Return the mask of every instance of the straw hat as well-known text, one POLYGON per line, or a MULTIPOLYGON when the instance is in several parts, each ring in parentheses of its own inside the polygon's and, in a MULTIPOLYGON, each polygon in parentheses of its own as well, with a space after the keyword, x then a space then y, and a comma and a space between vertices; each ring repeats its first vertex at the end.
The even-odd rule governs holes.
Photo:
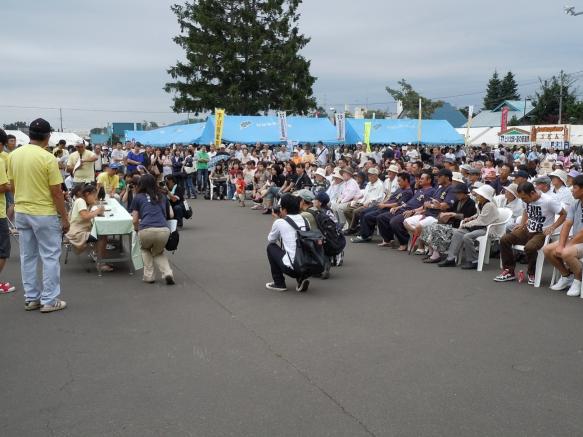
POLYGON ((398 166, 393 164, 394 165, 390 165, 388 169, 388 172, 399 173, 399 169, 398 166))
POLYGON ((338 169, 335 169, 332 175, 332 178, 341 179, 343 179, 342 175, 338 169))
POLYGON ((494 196, 495 192, 494 188, 489 185, 485 184, 473 190, 473 193, 477 194, 486 199, 489 201, 492 201, 494 196))
POLYGON ((462 174, 459 172, 452 172, 452 181, 463 183, 464 181, 462 174))

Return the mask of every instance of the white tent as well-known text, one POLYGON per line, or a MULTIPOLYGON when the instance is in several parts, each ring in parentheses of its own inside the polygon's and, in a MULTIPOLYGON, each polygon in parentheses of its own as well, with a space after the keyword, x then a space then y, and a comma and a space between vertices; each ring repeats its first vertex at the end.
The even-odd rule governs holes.
POLYGON ((62 139, 66 141, 67 146, 71 145, 75 145, 77 141, 83 140, 83 138, 78 135, 74 133, 58 132, 52 132, 49 141, 49 147, 55 147, 58 143, 62 139))
POLYGON ((16 138, 16 144, 19 145, 24 145, 29 143, 30 141, 29 137, 21 131, 19 130, 5 130, 6 134, 10 135, 10 134, 15 136, 16 138))

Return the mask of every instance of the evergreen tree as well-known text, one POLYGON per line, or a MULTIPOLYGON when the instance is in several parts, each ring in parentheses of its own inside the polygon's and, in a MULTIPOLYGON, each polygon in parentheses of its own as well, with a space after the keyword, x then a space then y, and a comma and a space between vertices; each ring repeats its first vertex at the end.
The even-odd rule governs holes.
POLYGON ((520 95, 518 92, 518 85, 515 80, 513 73, 509 71, 502 81, 500 87, 499 99, 498 104, 502 103, 505 100, 520 100, 520 95))
POLYGON ((484 109, 489 110, 494 109, 501 101, 501 87, 502 83, 499 78, 497 71, 494 71, 492 76, 488 83, 486 95, 483 102, 484 109))
POLYGON ((540 80, 540 89, 535 94, 533 101, 534 108, 531 114, 533 122, 537 124, 554 124, 559 122, 559 111, 561 91, 561 83, 562 81, 563 101, 563 106, 562 123, 569 123, 572 117, 578 120, 578 111, 579 105, 576 98, 576 90, 572 87, 576 81, 561 71, 559 77, 554 76, 550 79, 540 80))
POLYGON ((178 112, 201 112, 220 107, 226 109, 227 113, 252 115, 272 109, 304 114, 316 106, 311 90, 316 79, 309 72, 310 62, 298 53, 310 40, 300 33, 298 28, 300 0, 193 0, 182 5, 175 5, 170 8, 176 14, 181 31, 173 40, 185 50, 185 60, 179 62, 168 70, 173 82, 166 83, 165 90, 174 94, 174 110, 178 112))
POLYGON ((386 87, 386 91, 392 96, 395 101, 400 100, 403 105, 403 116, 406 118, 418 118, 419 108, 419 99, 422 99, 422 117, 425 119, 429 119, 435 110, 443 105, 443 101, 433 101, 430 99, 423 97, 417 92, 412 87, 405 79, 398 82, 400 89, 393 89, 389 87, 386 87))

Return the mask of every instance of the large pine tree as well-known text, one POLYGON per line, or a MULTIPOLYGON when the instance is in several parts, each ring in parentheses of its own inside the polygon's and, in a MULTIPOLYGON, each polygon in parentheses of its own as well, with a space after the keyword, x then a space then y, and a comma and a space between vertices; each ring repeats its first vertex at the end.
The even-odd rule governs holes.
POLYGON ((203 112, 218 107, 225 108, 227 113, 251 115, 270 110, 283 110, 301 115, 316 107, 312 89, 315 80, 309 71, 310 63, 299 52, 310 40, 300 33, 298 27, 300 0, 193 0, 182 5, 174 5, 171 9, 176 14, 181 31, 173 40, 184 49, 186 59, 167 70, 173 81, 166 84, 165 90, 174 94, 174 110, 178 112, 203 112))
POLYGON ((513 73, 509 71, 502 81, 500 87, 499 103, 505 100, 520 100, 520 95, 518 92, 518 85, 515 80, 513 73))
POLYGON ((487 88, 486 95, 483 102, 484 109, 489 110, 493 109, 500 103, 501 91, 501 85, 502 83, 499 78, 497 71, 494 71, 492 76, 488 83, 487 88))

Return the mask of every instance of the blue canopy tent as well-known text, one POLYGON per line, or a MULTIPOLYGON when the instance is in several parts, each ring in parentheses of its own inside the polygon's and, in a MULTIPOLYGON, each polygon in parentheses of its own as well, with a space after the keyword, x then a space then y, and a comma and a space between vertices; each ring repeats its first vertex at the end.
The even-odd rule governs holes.
MULTIPOLYGON (((370 142, 372 144, 389 144, 393 143, 398 144, 417 144, 418 140, 418 120, 410 119, 354 119, 346 118, 346 144, 354 144, 358 142, 363 142, 364 132, 364 123, 368 121, 372 123, 370 142)), ((421 145, 459 145, 464 144, 463 138, 451 125, 447 120, 422 120, 421 141, 421 145)))
MULTIPOLYGON (((224 143, 231 143, 254 144, 258 142, 265 144, 281 144, 278 118, 274 116, 235 116, 225 115, 222 139, 224 143)), ((334 125, 326 118, 313 118, 292 116, 287 118, 288 130, 288 140, 299 143, 315 143, 320 141, 328 145, 334 145, 339 143, 334 125)), ((214 141, 215 116, 209 116, 203 133, 198 144, 209 144, 214 141)))
POLYGON ((173 144, 192 144, 197 143, 203 132, 205 127, 205 123, 197 123, 193 124, 170 126, 148 131, 125 131, 125 136, 126 140, 134 140, 143 144, 148 145, 161 147, 173 144))

